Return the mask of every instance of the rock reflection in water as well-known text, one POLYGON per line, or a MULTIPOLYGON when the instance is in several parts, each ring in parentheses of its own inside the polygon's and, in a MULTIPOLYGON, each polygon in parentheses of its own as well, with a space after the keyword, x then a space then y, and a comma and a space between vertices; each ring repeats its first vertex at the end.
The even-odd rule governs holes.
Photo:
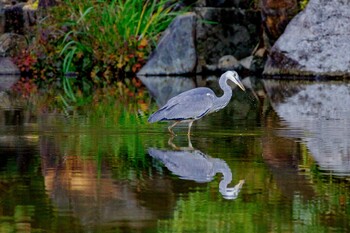
POLYGON ((124 229, 129 232, 134 231, 141 231, 141 229, 154 228, 157 224, 156 220, 164 216, 168 216, 175 203, 174 195, 172 195, 172 184, 169 180, 163 179, 159 176, 155 175, 151 179, 147 177, 141 180, 136 179, 130 182, 126 179, 116 179, 108 162, 104 159, 99 166, 94 158, 77 156, 60 156, 61 152, 54 142, 52 137, 42 137, 40 144, 41 145, 42 167, 46 191, 59 214, 76 217, 84 228, 89 229, 93 232, 97 229, 102 229, 106 230, 119 228, 124 229), (154 195, 162 198, 154 199, 154 195))
POLYGON ((61 213, 70 213, 79 218, 82 225, 88 227, 105 226, 109 224, 121 226, 128 228, 136 229, 140 227, 146 227, 142 223, 147 223, 152 224, 152 221, 155 217, 153 212, 147 208, 143 208, 139 201, 135 192, 127 182, 115 182, 110 172, 108 171, 103 173, 98 180, 96 177, 98 173, 95 161, 91 160, 81 160, 79 157, 74 156, 70 157, 66 157, 60 168, 45 168, 45 187, 52 201, 61 213))
POLYGON ((270 98, 273 108, 292 130, 281 131, 282 136, 301 138, 318 164, 321 169, 331 171, 338 175, 350 176, 350 84, 345 82, 307 82, 293 81, 271 80, 264 80, 264 86, 270 98))
POLYGON ((163 106, 170 98, 175 96, 185 91, 192 89, 196 87, 193 79, 185 77, 178 76, 174 77, 162 76, 139 76, 140 79, 147 88, 156 101, 159 106, 163 106))
POLYGON ((228 187, 232 180, 232 173, 230 169, 225 161, 217 158, 213 158, 205 154, 198 150, 162 150, 154 148, 149 148, 148 151, 150 156, 160 161, 174 174, 178 176, 182 179, 188 180, 192 180, 200 183, 212 181, 216 173, 223 173, 223 178, 220 182, 219 186, 219 190, 222 195, 225 199, 236 199, 244 183, 244 180, 240 180, 238 184, 232 188, 228 187))
POLYGON ((10 90, 13 85, 20 79, 20 75, 1 75, 0 82, 0 94, 4 91, 10 90))

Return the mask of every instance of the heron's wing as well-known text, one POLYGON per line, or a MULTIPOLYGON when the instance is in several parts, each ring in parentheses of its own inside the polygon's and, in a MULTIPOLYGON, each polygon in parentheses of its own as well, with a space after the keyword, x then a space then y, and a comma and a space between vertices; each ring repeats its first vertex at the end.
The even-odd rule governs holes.
POLYGON ((197 119, 202 117, 207 114, 210 108, 212 107, 216 97, 214 93, 211 89, 207 88, 196 88, 191 90, 184 92, 172 98, 160 109, 156 112, 149 118, 149 122, 153 122, 165 120, 178 120, 197 119))

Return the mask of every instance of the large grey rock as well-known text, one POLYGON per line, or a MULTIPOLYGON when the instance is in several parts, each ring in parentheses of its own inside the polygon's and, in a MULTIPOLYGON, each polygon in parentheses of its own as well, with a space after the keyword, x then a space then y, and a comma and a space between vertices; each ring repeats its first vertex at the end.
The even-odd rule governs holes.
POLYGON ((282 35, 273 46, 271 50, 270 55, 265 65, 264 74, 271 75, 279 74, 296 75, 313 75, 350 76, 350 58, 349 54, 350 48, 350 2, 347 0, 310 0, 305 10, 298 14, 289 24, 282 35))
POLYGON ((183 15, 176 17, 168 28, 159 42, 156 48, 150 57, 147 63, 138 73, 138 75, 167 75, 193 73, 195 68, 197 60, 194 38, 195 31, 196 17, 195 13, 188 13, 183 15))
POLYGON ((224 70, 229 70, 236 69, 240 66, 239 62, 234 56, 230 55, 226 55, 222 57, 219 60, 218 64, 218 68, 224 70))

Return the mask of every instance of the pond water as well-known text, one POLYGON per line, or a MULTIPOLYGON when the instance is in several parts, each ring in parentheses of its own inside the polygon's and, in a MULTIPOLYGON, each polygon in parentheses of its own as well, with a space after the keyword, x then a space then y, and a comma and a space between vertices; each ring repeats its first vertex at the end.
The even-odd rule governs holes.
MULTIPOLYGON (((126 106, 116 104, 98 107, 91 111, 71 116, 37 114, 21 109, 0 109, 0 232, 212 232, 350 232, 350 226, 350 84, 345 82, 306 82, 247 79, 243 81, 249 89, 245 92, 235 89, 233 98, 228 107, 193 124, 191 137, 187 138, 187 125, 181 125, 175 128, 177 136, 173 138, 167 133, 167 123, 147 124, 148 113, 140 110, 132 111, 126 106), (190 142, 194 148, 188 148, 190 142)), ((143 80, 158 103, 181 91, 181 87, 208 85, 217 90, 216 80, 173 78, 165 82, 150 78, 143 80)))

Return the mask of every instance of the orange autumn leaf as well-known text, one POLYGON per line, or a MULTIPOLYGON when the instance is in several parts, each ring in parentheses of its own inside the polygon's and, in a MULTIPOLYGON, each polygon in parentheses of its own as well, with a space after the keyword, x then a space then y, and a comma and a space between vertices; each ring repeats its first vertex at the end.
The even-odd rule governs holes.
POLYGON ((138 47, 141 48, 143 48, 147 46, 148 44, 148 43, 147 39, 143 38, 142 38, 140 42, 138 47))

